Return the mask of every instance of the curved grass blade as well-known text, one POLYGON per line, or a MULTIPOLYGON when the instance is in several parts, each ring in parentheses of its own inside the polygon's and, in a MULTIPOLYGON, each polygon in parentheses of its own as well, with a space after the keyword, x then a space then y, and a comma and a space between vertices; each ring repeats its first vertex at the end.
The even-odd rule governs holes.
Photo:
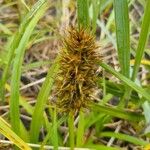
MULTIPOLYGON (((1 98, 3 102, 4 100, 4 92, 5 94, 4 89, 5 89, 4 87, 8 77, 8 73, 11 65, 12 60, 15 54, 14 54, 16 49, 17 49, 18 46, 23 34, 24 34, 26 28, 28 24, 39 9, 43 4, 44 2, 45 4, 45 0, 39 0, 32 8, 30 12, 24 17, 24 19, 21 24, 17 33, 12 37, 12 41, 8 49, 9 49, 9 51, 6 60, 7 58, 7 63, 5 67, 2 75, 2 79, 0 81, 0 98, 1 98)), ((26 46, 25 44, 24 47, 26 46)))
POLYGON ((6 137, 11 141, 18 147, 22 150, 31 150, 31 148, 18 136, 12 131, 9 125, 4 119, 0 117, 0 133, 4 135, 6 137))
POLYGON ((16 56, 14 60, 13 67, 11 82, 11 89, 10 106, 10 114, 12 126, 12 128, 18 135, 20 131, 19 127, 20 123, 19 108, 19 88, 20 82, 21 70, 24 54, 25 50, 25 46, 27 43, 31 35, 34 28, 39 20, 42 16, 46 10, 47 6, 47 5, 46 1, 43 5, 40 6, 36 14, 35 14, 30 22, 26 28, 26 29, 22 37, 16 50, 16 56))
POLYGON ((30 132, 31 136, 30 141, 36 143, 38 141, 39 133, 41 125, 42 120, 43 118, 43 114, 46 102, 47 102, 49 94, 52 88, 55 76, 59 68, 59 64, 58 63, 59 57, 57 57, 55 61, 52 65, 48 72, 47 76, 38 95, 36 104, 34 110, 32 118, 31 126, 31 130, 30 132), (40 119, 40 123, 39 121, 40 119))
POLYGON ((133 89, 140 94, 146 99, 149 101, 150 101, 150 94, 147 92, 142 88, 135 84, 134 82, 127 78, 123 75, 120 73, 116 71, 112 68, 106 64, 104 63, 99 63, 99 65, 112 74, 123 82, 128 86, 133 89))
POLYGON ((139 40, 137 49, 135 59, 134 67, 132 76, 132 80, 135 81, 139 68, 142 58, 142 57, 144 53, 145 46, 148 38, 150 26, 150 1, 148 0, 147 0, 146 5, 144 16, 141 29, 139 40))

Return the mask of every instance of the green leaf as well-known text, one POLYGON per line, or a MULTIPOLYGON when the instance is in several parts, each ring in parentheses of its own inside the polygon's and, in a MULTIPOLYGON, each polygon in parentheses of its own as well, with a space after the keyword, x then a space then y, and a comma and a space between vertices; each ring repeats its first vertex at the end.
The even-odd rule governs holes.
POLYGON ((99 63, 99 65, 112 74, 123 82, 128 86, 133 89, 140 94, 146 99, 150 101, 150 94, 147 92, 142 88, 137 85, 129 79, 125 77, 125 76, 120 73, 116 71, 112 68, 106 64, 104 63, 99 63))
POLYGON ((77 8, 78 18, 78 22, 79 28, 81 26, 82 27, 86 27, 84 28, 89 27, 90 23, 89 18, 89 0, 77 0, 77 8))
POLYGON ((117 41, 118 55, 119 63, 121 68, 121 72, 124 76, 129 77, 130 59, 130 44, 129 27, 129 22, 128 5, 128 1, 126 0, 114 0, 114 10, 115 14, 116 32, 117 41))
POLYGON ((150 132, 150 103, 149 105, 148 101, 145 101, 142 106, 144 111, 144 114, 146 122, 146 126, 142 132, 145 134, 149 134, 150 132))
POLYGON ((16 146, 23 150, 31 150, 31 148, 18 136, 14 133, 10 127, 10 126, 4 119, 0 117, 0 133, 2 134, 15 144, 16 146))
POLYGON ((95 111, 99 111, 111 116, 112 116, 123 119, 130 121, 135 121, 135 122, 137 121, 138 122, 142 120, 144 120, 144 116, 140 114, 132 112, 127 111, 122 109, 112 107, 104 106, 96 104, 95 103, 92 107, 92 110, 95 111))
MULTIPOLYGON (((12 37, 12 41, 8 49, 9 49, 9 51, 6 58, 7 62, 7 63, 4 69, 1 80, 0 81, 0 96, 3 101, 4 99, 4 89, 5 89, 4 87, 7 80, 9 71, 13 57, 16 55, 14 54, 16 49, 17 49, 23 34, 24 34, 25 31, 28 25, 28 24, 32 19, 37 12, 45 2, 45 0, 39 0, 32 8, 29 12, 24 18, 21 24, 17 33, 15 33, 12 37)), ((24 50, 26 46, 24 42, 24 50)))
POLYGON ((103 132, 99 135, 102 137, 114 137, 119 139, 122 140, 132 143, 136 145, 145 146, 150 142, 146 141, 145 141, 141 139, 128 135, 120 133, 108 132, 103 132))
POLYGON ((150 124, 150 103, 149 105, 148 101, 145 101, 142 106, 144 111, 144 114, 146 121, 147 124, 150 124))
POLYGON ((99 12, 100 12, 100 3, 101 5, 100 0, 92 0, 92 27, 94 34, 96 30, 97 21, 99 12))
POLYGON ((46 10, 47 6, 47 2, 46 4, 45 2, 40 5, 39 5, 37 13, 33 16, 32 20, 31 20, 26 28, 26 29, 22 37, 21 38, 17 48, 15 52, 16 54, 13 65, 13 68, 11 82, 11 88, 10 105, 10 114, 12 127, 14 131, 18 134, 19 134, 20 130, 19 126, 20 124, 19 104, 19 90, 20 80, 22 64, 25 51, 25 45, 27 45, 29 39, 35 26, 46 10))
POLYGON ((45 106, 49 96, 51 90, 53 85, 54 79, 59 68, 59 62, 58 64, 59 58, 59 56, 58 56, 53 64, 49 70, 46 78, 44 82, 38 95, 36 104, 34 110, 34 112, 32 118, 31 126, 30 130, 31 129, 30 133, 31 135, 30 140, 31 138, 31 142, 37 143, 39 135, 40 127, 41 127, 41 123, 43 119, 43 114, 45 106), (40 119, 40 123, 39 121, 40 119))
POLYGON ((143 54, 144 54, 145 46, 148 38, 150 25, 150 1, 148 0, 146 2, 146 6, 143 20, 140 34, 138 45, 135 58, 135 62, 132 76, 132 80, 135 81, 139 68, 143 54))

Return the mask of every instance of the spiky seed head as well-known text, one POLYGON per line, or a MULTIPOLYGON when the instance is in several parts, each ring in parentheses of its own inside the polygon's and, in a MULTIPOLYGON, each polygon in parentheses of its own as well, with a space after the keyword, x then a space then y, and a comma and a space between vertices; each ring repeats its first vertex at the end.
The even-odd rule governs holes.
POLYGON ((74 111, 72 112, 78 111, 82 107, 84 108, 88 106, 88 104, 92 102, 92 100, 91 96, 96 89, 96 78, 97 80, 96 72, 98 68, 96 64, 96 62, 100 59, 99 55, 97 51, 99 47, 96 43, 95 40, 94 36, 87 31, 89 30, 82 29, 78 30, 74 28, 70 28, 67 32, 63 40, 63 45, 65 46, 61 49, 60 54, 60 72, 58 73, 58 77, 56 81, 57 99, 57 104, 59 108, 63 111, 67 112, 74 111))

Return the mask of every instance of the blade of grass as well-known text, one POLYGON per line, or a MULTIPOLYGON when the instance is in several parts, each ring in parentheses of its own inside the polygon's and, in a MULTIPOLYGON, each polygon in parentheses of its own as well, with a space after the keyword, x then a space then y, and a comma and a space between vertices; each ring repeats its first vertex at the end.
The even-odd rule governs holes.
POLYGON ((133 89, 140 94, 149 101, 150 101, 150 94, 147 92, 142 88, 137 85, 129 79, 125 77, 125 76, 120 73, 116 71, 112 68, 106 64, 104 63, 99 63, 99 65, 112 74, 123 82, 128 86, 133 89))
POLYGON ((20 129, 21 133, 20 138, 22 138, 25 142, 29 142, 29 134, 24 125, 21 120, 20 125, 20 129))
POLYGON ((18 8, 19 20, 22 21, 25 15, 30 9, 29 8, 24 1, 25 0, 18 0, 17 7, 18 8))
POLYGON ((1 31, 8 35, 12 35, 12 32, 7 28, 8 27, 0 23, 0 31, 1 31))
POLYGON ((145 46, 148 38, 150 25, 150 1, 148 0, 146 2, 146 6, 143 20, 140 34, 138 45, 135 58, 135 62, 132 75, 132 80, 135 81, 139 68, 141 61, 142 57, 144 53, 145 46))
MULTIPOLYGON (((130 39, 129 22, 128 4, 128 2, 127 0, 123 0, 119 1, 118 0, 114 0, 114 7, 115 17, 116 29, 117 45, 117 49, 119 62, 121 70, 121 73, 128 78, 129 78, 130 72, 130 39)), ((119 105, 119 107, 124 107, 128 102, 129 96, 130 94, 129 89, 130 91, 129 87, 126 87, 125 92, 123 96, 120 100, 119 105)))
POLYGON ((128 135, 120 133, 108 132, 103 132, 99 135, 102 137, 114 137, 119 139, 122 140, 132 143, 136 145, 145 146, 150 142, 146 141, 145 141, 141 139, 128 135))
POLYGON ((92 16, 93 14, 92 19, 92 25, 93 33, 95 33, 96 29, 97 21, 98 15, 100 11, 100 3, 101 5, 100 0, 92 0, 92 4, 93 8, 92 6, 93 10, 92 8, 93 11, 92 16))
POLYGON ((144 120, 144 116, 140 114, 132 112, 126 111, 125 110, 112 107, 104 106, 95 104, 95 105, 92 106, 92 110, 94 111, 95 110, 100 111, 108 115, 123 119, 131 121, 140 122, 138 121, 144 120))
POLYGON ((20 82, 21 70, 23 59, 24 54, 25 50, 25 46, 27 43, 31 35, 34 28, 39 20, 42 16, 46 10, 47 6, 47 3, 42 3, 44 4, 40 6, 38 11, 37 12, 33 17, 31 21, 26 28, 26 29, 20 41, 17 49, 16 50, 16 56, 14 60, 13 67, 11 82, 11 89, 10 106, 10 114, 13 131, 14 130, 18 135, 20 131, 19 126, 20 122, 19 107, 19 88, 20 82))
POLYGON ((31 63, 26 65, 22 67, 22 72, 23 72, 36 68, 43 66, 49 65, 52 63, 49 61, 39 61, 37 62, 31 63))
MULTIPOLYGON (((4 87, 7 80, 9 71, 11 64, 13 58, 15 54, 14 54, 16 49, 17 49, 18 46, 23 34, 24 34, 26 28, 28 24, 42 5, 43 5, 44 2, 45 4, 45 0, 39 0, 32 8, 30 12, 24 17, 24 19, 21 24, 18 31, 17 32, 12 38, 12 41, 8 49, 9 49, 9 51, 6 60, 7 58, 7 63, 3 71, 2 77, 0 81, 0 96, 2 101, 4 101, 4 89, 5 89, 4 87)), ((25 44, 24 47, 26 46, 25 44)))
POLYGON ((46 102, 47 102, 49 94, 52 88, 55 76, 59 68, 59 63, 58 65, 59 57, 58 55, 55 61, 49 70, 46 78, 38 95, 36 104, 34 109, 34 113, 33 113, 30 131, 31 136, 30 138, 31 142, 37 143, 36 142, 38 141, 40 126, 41 128, 41 121, 43 117, 43 114, 46 102), (39 121, 40 119, 40 123, 39 121))
MULTIPOLYGON (((20 96, 19 98, 20 102, 19 100, 21 106, 26 110, 28 114, 32 115, 33 111, 33 107, 28 103, 25 97, 20 96)), ((7 84, 6 83, 5 87, 11 94, 11 89, 9 84, 7 84)))
POLYGON ((78 19, 78 23, 79 29, 81 27, 85 27, 86 28, 90 26, 89 13, 89 0, 84 0, 80 1, 82 0, 77 0, 77 7, 78 19))
POLYGON ((117 42, 118 56, 119 62, 121 69, 121 73, 125 76, 129 78, 130 59, 130 44, 129 27, 129 22, 128 5, 128 1, 126 0, 114 0, 114 10, 115 14, 116 32, 117 42))
POLYGON ((5 120, 0 117, 0 133, 2 134, 15 144, 17 146, 21 149, 24 150, 31 150, 31 148, 18 136, 11 130, 10 126, 5 120))

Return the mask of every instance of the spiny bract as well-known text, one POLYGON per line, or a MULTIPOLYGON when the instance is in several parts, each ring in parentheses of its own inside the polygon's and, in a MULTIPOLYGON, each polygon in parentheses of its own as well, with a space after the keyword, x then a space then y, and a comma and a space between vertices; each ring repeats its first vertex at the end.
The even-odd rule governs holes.
POLYGON ((64 47, 60 52, 60 72, 58 73, 58 77, 56 82, 57 98, 57 104, 59 108, 63 111, 68 112, 73 111, 77 111, 82 107, 87 107, 88 105, 92 100, 91 95, 95 92, 96 88, 96 72, 98 68, 96 64, 99 58, 99 56, 97 52, 99 46, 96 44, 95 39, 92 34, 89 33, 88 30, 82 29, 78 30, 74 28, 70 28, 67 32, 66 36, 63 40, 64 47))

